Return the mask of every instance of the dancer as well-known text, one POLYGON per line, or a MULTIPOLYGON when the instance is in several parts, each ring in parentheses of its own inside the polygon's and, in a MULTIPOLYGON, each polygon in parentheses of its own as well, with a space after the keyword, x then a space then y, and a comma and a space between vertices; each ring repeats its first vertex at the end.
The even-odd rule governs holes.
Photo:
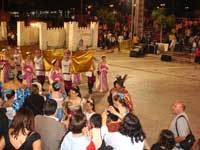
POLYGON ((22 68, 23 82, 27 87, 31 87, 29 86, 31 85, 34 74, 34 67, 33 62, 31 58, 31 52, 26 52, 26 58, 22 63, 22 68))
POLYGON ((99 80, 100 78, 100 92, 107 92, 109 88, 108 85, 107 72, 108 74, 109 67, 106 60, 106 56, 104 55, 100 58, 103 60, 99 63, 98 68, 98 73, 100 77, 99 80))
POLYGON ((11 71, 10 63, 11 65, 10 59, 8 57, 8 50, 6 49, 2 49, 3 55, 2 57, 1 55, 0 61, 0 65, 1 63, 0 68, 0 74, 2 75, 0 75, 2 83, 5 83, 9 81, 8 73, 11 71))
POLYGON ((93 72, 94 71, 89 71, 87 72, 86 73, 86 74, 88 81, 87 80, 88 86, 88 90, 89 96, 90 98, 93 92, 94 82, 95 84, 96 78, 93 72))
POLYGON ((59 60, 55 59, 53 60, 51 61, 53 62, 51 62, 53 66, 52 67, 52 68, 49 73, 49 80, 50 84, 51 84, 56 81, 58 81, 60 84, 63 80, 61 71, 60 64, 59 60))
POLYGON ((125 103, 129 110, 129 112, 132 112, 133 110, 133 103, 130 95, 126 88, 125 89, 124 83, 127 77, 127 75, 124 75, 123 79, 121 76, 116 77, 116 80, 114 82, 114 86, 110 91, 110 95, 108 97, 108 101, 109 105, 111 105, 112 107, 113 103, 113 99, 114 95, 118 94, 122 97, 123 97, 125 103))
POLYGON ((81 73, 77 72, 77 73, 72 74, 72 82, 75 86, 79 86, 81 83, 81 73))
POLYGON ((77 113, 83 113, 84 111, 84 107, 86 102, 84 101, 86 100, 81 97, 80 89, 77 87, 72 87, 69 92, 68 95, 68 96, 65 100, 64 104, 63 105, 63 111, 66 117, 69 115, 73 115, 77 113))
POLYGON ((37 80, 42 86, 43 87, 45 80, 45 68, 43 60, 43 57, 40 49, 36 49, 35 52, 34 62, 35 66, 35 71, 37 79, 37 80))
POLYGON ((14 51, 13 58, 15 65, 15 69, 17 73, 17 77, 18 81, 22 82, 22 78, 19 77, 22 76, 22 69, 21 65, 22 61, 22 57, 21 52, 19 47, 17 47, 14 51))
POLYGON ((22 86, 22 85, 19 81, 15 80, 15 76, 13 72, 9 72, 8 74, 9 80, 7 83, 3 84, 3 88, 4 90, 11 89, 16 90, 23 87, 22 86))
POLYGON ((62 76, 64 80, 64 85, 66 93, 68 93, 71 87, 72 87, 72 83, 70 71, 71 63, 71 52, 69 50, 65 50, 64 52, 64 56, 61 62, 62 68, 62 76))

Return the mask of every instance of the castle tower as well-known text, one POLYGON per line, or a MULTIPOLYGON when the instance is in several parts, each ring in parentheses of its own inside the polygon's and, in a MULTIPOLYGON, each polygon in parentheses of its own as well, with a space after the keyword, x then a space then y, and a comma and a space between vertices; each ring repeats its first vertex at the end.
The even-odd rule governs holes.
POLYGON ((91 22, 90 27, 92 31, 92 47, 96 49, 98 46, 98 25, 100 25, 96 22, 91 22))
POLYGON ((77 34, 79 33, 78 30, 78 22, 71 22, 70 21, 69 26, 68 30, 69 28, 68 32, 69 30, 68 39, 69 43, 68 44, 68 49, 74 51, 78 50, 77 49, 77 45, 78 43, 77 38, 78 38, 77 34))
POLYGON ((65 36, 66 34, 65 39, 65 47, 68 48, 69 46, 69 23, 65 22, 64 21, 64 24, 65 36))
POLYGON ((144 0, 135 0, 135 5, 136 5, 135 9, 134 22, 134 33, 135 33, 139 36, 141 36, 139 37, 143 36, 143 32, 144 16, 144 0))
POLYGON ((47 24, 42 22, 40 22, 39 25, 39 46, 41 50, 46 50, 47 48, 47 24))
POLYGON ((0 24, 1 30, 1 38, 4 40, 8 39, 7 38, 7 26, 6 22, 1 22, 1 26, 0 24))
POLYGON ((25 37, 24 36, 25 26, 23 21, 18 21, 17 24, 17 46, 23 46, 25 41, 24 39, 25 37))

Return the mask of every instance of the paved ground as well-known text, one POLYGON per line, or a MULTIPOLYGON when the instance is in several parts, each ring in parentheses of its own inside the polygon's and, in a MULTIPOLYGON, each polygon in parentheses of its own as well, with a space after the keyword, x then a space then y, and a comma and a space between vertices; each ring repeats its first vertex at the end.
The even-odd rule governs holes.
MULTIPOLYGON (((195 69, 194 64, 183 64, 172 62, 166 62, 160 61, 160 57, 155 55, 149 55, 143 58, 132 58, 128 57, 128 53, 124 51, 120 53, 116 52, 114 53, 107 53, 108 61, 110 66, 109 79, 109 83, 110 87, 112 87, 115 75, 118 74, 128 74, 128 78, 125 84, 132 97, 134 101, 135 107, 135 112, 141 120, 142 124, 147 136, 147 140, 150 145, 156 141, 158 137, 159 133, 161 129, 168 128, 170 121, 172 117, 171 112, 171 106, 173 102, 177 100, 181 100, 185 101, 187 106, 186 111, 189 116, 191 124, 192 129, 196 136, 200 136, 199 128, 200 123, 200 119, 198 119, 198 115, 200 115, 200 104, 199 100, 200 94, 200 65, 199 69, 195 69)), ((107 94, 97 93, 97 92, 93 95, 96 102, 97 107, 97 111, 100 112, 105 109, 106 104, 107 106, 106 100, 107 94)), ((105 52, 97 52, 97 55, 101 55, 105 52)), ((86 87, 86 84, 82 84, 82 87, 86 87)), ((85 94, 85 88, 82 88, 85 94)))
MULTIPOLYGON (((149 55, 143 58, 132 58, 128 57, 127 51, 121 51, 123 52, 106 53, 110 67, 109 76, 109 84, 111 88, 115 79, 116 74, 128 74, 128 78, 125 84, 132 97, 134 101, 135 107, 135 112, 139 117, 147 136, 147 140, 150 145, 156 141, 158 137, 159 133, 161 129, 168 128, 170 121, 172 117, 170 108, 173 102, 177 100, 184 100, 187 106, 186 110, 188 115, 190 119, 192 129, 194 133, 197 137, 200 137, 199 127, 200 123, 200 119, 198 119, 198 115, 200 115, 200 75, 200 66, 196 70, 193 63, 186 63, 164 62, 160 61, 160 57, 156 55, 149 55)), ((94 92, 93 96, 95 100, 96 104, 96 108, 97 112, 102 112, 107 105, 106 99, 107 97, 107 93, 102 93, 94 92)), ((86 82, 85 79, 81 87, 82 94, 85 98, 87 94, 86 82)), ((100 56, 106 52, 97 51, 97 56, 100 56)))

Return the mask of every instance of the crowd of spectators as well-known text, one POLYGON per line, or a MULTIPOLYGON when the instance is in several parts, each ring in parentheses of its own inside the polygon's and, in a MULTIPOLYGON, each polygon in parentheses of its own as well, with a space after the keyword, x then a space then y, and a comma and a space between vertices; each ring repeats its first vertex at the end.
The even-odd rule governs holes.
MULTIPOLYGON (((58 82, 52 84, 53 88, 57 88, 54 93, 50 93, 51 97, 45 94, 39 93, 39 87, 35 82, 31 84, 29 94, 25 96, 22 104, 16 102, 16 99, 12 99, 15 90, 7 91, 2 95, 3 90, 1 87, 0 108, 0 136, 0 149, 5 150, 15 149, 28 150, 57 150, 55 149, 65 150, 69 149, 74 150, 96 150, 94 149, 103 150, 109 149, 124 150, 122 149, 131 150, 133 149, 140 150, 144 149, 146 136, 139 119, 134 113, 134 106, 127 89, 125 88, 124 83, 126 76, 122 77, 119 77, 114 81, 113 88, 110 89, 110 94, 108 97, 108 104, 103 112, 100 114, 95 111, 95 101, 91 97, 85 100, 81 95, 81 90, 77 87, 71 87, 67 97, 61 99, 62 95, 58 82), (7 118, 12 114, 7 114, 8 108, 13 109, 15 113, 12 118, 7 118), (58 115, 58 111, 62 111, 62 116, 58 115), (17 103, 20 107, 16 107, 17 103)), ((190 132, 188 117, 185 111, 186 107, 185 103, 181 101, 173 103, 172 110, 174 117, 169 128, 161 131, 159 139, 151 148, 153 150, 161 150, 182 149, 179 144, 190 132)), ((198 147, 198 142, 196 142, 197 147, 198 147)))

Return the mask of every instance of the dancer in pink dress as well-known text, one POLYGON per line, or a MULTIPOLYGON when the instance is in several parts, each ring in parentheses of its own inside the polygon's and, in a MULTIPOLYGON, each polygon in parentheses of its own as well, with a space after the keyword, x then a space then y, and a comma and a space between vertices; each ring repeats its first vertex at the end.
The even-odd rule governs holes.
POLYGON ((50 84, 51 84, 56 81, 60 83, 62 83, 63 82, 62 73, 60 66, 60 64, 59 60, 55 59, 53 60, 51 61, 53 62, 51 62, 53 66, 52 67, 52 68, 49 73, 49 80, 50 84))
POLYGON ((74 73, 72 76, 72 80, 74 85, 79 86, 81 83, 81 73, 74 73))
POLYGON ((107 75, 109 68, 109 67, 106 60, 106 56, 104 55, 100 58, 103 60, 99 63, 98 67, 98 71, 100 83, 100 92, 107 92, 109 90, 108 83, 107 75))
POLYGON ((11 72, 10 61, 9 62, 10 59, 8 57, 8 50, 6 49, 2 49, 3 55, 2 57, 1 55, 0 62, 0 72, 1 76, 0 74, 1 80, 4 84, 5 83, 9 81, 9 77, 8 76, 9 72, 11 72))
POLYGON ((31 85, 34 74, 34 66, 33 62, 31 58, 31 54, 30 52, 26 52, 26 58, 22 63, 22 68, 23 82, 27 87, 31 87, 29 86, 31 85))

